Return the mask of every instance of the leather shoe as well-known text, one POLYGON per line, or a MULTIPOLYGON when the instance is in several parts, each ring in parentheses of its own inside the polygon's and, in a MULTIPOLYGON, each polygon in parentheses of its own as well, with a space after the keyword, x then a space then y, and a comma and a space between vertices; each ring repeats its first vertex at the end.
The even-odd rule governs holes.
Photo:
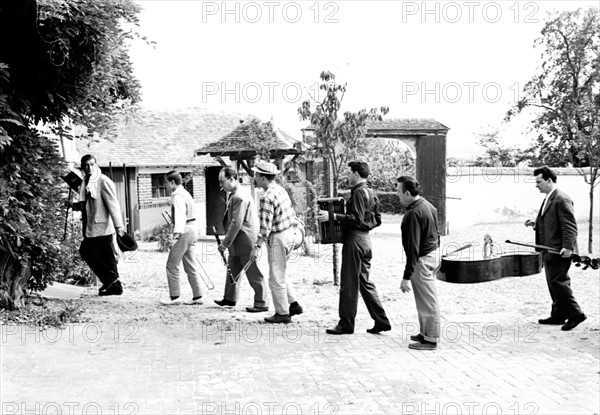
POLYGON ((192 299, 184 301, 184 304, 187 305, 202 305, 203 303, 202 297, 195 300, 192 297, 192 299))
POLYGON ((391 325, 381 325, 375 324, 373 328, 365 330, 369 333, 373 334, 377 334, 383 331, 390 331, 391 329, 391 325))
POLYGON ((424 342, 411 343, 407 346, 411 349, 418 350, 433 350, 437 349, 437 343, 430 342, 426 341, 422 341, 424 342))
POLYGON ((561 325, 565 323, 565 321, 566 320, 553 317, 551 317, 547 318, 538 320, 538 323, 544 325, 561 325))
POLYGON ((220 300, 214 300, 215 303, 220 306, 235 306, 236 304, 236 302, 224 299, 220 300))
POLYGON ((586 320, 587 316, 583 313, 575 317, 568 319, 566 323, 561 327, 561 330, 566 331, 572 330, 574 328, 582 322, 586 320))
POLYGON ((298 305, 294 307, 290 306, 289 311, 290 316, 299 315, 303 313, 303 308, 299 305, 298 305))
POLYGON ((98 296, 122 295, 123 291, 122 285, 121 284, 119 280, 115 280, 114 282, 110 284, 105 288, 103 289, 104 286, 100 288, 98 296))
POLYGON ((275 313, 273 316, 264 318, 265 322, 270 323, 284 323, 286 324, 291 322, 291 318, 289 314, 283 315, 282 315, 275 313))
POLYGON ((246 311, 250 313, 253 313, 264 312, 268 311, 268 307, 264 306, 254 306, 252 307, 246 307, 246 311))
POLYGON ((410 339, 413 341, 417 342, 421 342, 425 341, 424 337, 420 334, 416 334, 418 335, 414 335, 410 336, 410 339))
POLYGON ((342 327, 342 326, 338 324, 332 329, 326 329, 326 333, 329 334, 334 335, 353 334, 355 330, 346 329, 342 327))

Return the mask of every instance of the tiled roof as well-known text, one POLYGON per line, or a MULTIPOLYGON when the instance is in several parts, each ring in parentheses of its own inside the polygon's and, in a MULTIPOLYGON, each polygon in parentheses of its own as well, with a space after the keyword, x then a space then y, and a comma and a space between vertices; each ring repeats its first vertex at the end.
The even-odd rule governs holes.
MULTIPOLYGON (((437 131, 447 131, 450 129, 438 121, 431 119, 384 119, 384 120, 376 122, 370 121, 366 124, 369 132, 378 131, 402 131, 406 132, 419 131, 430 132, 437 131)), ((303 129, 308 131, 315 130, 314 126, 310 125, 303 129)))
POLYGON ((367 126, 369 130, 391 130, 422 131, 430 131, 449 130, 449 128, 434 119, 384 119, 382 121, 372 122, 368 122, 367 126))
POLYGON ((240 121, 250 116, 237 113, 217 112, 199 108, 190 108, 179 110, 157 111, 141 109, 132 117, 118 125, 116 136, 108 140, 93 141, 88 146, 89 140, 77 140, 77 149, 80 154, 93 154, 101 166, 108 166, 110 161, 113 165, 120 164, 143 166, 154 166, 163 165, 172 166, 197 165, 210 160, 210 158, 196 158, 194 150, 218 140, 229 133, 240 125, 240 121))
MULTIPOLYGON (((217 141, 197 149, 195 154, 210 154, 233 155, 237 153, 251 153, 255 152, 252 142, 253 130, 260 121, 256 117, 245 121, 242 125, 238 125, 236 129, 217 141)), ((272 144, 268 146, 274 151, 279 152, 284 152, 289 154, 298 152, 298 145, 299 141, 288 134, 276 128, 273 128, 272 144)))

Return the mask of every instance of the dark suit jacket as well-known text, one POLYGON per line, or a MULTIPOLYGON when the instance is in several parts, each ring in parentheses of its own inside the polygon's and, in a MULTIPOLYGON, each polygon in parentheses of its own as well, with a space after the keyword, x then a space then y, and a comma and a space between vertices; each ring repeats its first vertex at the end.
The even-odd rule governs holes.
POLYGON ((567 194, 557 188, 551 195, 544 206, 543 211, 538 213, 535 223, 536 244, 548 246, 558 251, 564 248, 577 252, 577 225, 575 220, 573 202, 567 194))
POLYGON ((249 191, 238 185, 238 189, 230 195, 227 205, 223 221, 224 229, 226 229, 226 234, 222 244, 228 248, 230 255, 241 255, 250 253, 258 238, 259 226, 259 221, 255 203, 249 191))

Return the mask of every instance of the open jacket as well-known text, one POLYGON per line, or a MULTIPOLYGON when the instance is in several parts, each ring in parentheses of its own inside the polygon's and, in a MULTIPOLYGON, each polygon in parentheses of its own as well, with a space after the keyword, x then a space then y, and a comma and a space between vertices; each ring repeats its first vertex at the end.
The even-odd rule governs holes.
POLYGON ((223 225, 226 230, 226 234, 222 243, 228 248, 230 255, 241 255, 250 253, 257 239, 259 230, 259 220, 255 204, 250 192, 246 189, 239 186, 236 191, 230 194, 223 220, 223 225))
POLYGON ((536 244, 547 246, 559 251, 564 248, 577 252, 577 226, 574 214, 574 209, 573 202, 567 194, 557 188, 550 196, 543 207, 543 211, 538 212, 535 224, 535 234, 536 244))
MULTIPOLYGON (((85 215, 83 226, 84 226, 84 236, 88 238, 110 235, 115 233, 115 227, 123 227, 123 223, 121 211, 119 203, 117 199, 115 185, 113 181, 105 175, 101 175, 97 181, 96 193, 94 198, 89 193, 86 197, 83 212, 85 215)), ((80 185, 85 187, 85 182, 80 185)))

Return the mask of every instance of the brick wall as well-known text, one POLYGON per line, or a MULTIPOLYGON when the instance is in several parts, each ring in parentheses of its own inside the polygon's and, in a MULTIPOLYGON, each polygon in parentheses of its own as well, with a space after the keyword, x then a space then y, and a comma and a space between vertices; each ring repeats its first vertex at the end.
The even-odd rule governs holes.
POLYGON ((198 202, 205 202, 206 197, 205 182, 205 178, 204 174, 200 174, 202 175, 197 175, 193 177, 194 195, 194 199, 198 202))
POLYGON ((151 174, 138 174, 138 202, 141 207, 148 204, 152 203, 151 174))

